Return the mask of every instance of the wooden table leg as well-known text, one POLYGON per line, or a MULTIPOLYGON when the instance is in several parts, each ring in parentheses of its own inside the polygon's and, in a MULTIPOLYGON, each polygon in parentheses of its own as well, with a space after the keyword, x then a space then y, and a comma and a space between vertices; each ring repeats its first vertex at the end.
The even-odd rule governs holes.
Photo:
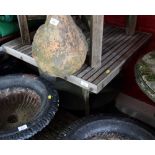
POLYGON ((83 88, 82 87, 82 92, 85 106, 85 115, 89 115, 90 114, 90 110, 89 97, 89 91, 83 88))
POLYGON ((92 68, 96 68, 101 66, 101 62, 102 50, 102 44, 103 34, 103 30, 104 16, 99 16, 93 15, 91 18, 91 29, 90 27, 91 33, 91 47, 90 60, 90 64, 92 68))
POLYGON ((28 26, 27 19, 26 15, 18 15, 17 18, 18 18, 18 22, 20 30, 21 38, 22 38, 22 42, 24 45, 29 44, 31 44, 29 32, 28 26))
POLYGON ((127 35, 133 35, 135 32, 137 21, 137 15, 131 15, 127 16, 126 30, 127 35))

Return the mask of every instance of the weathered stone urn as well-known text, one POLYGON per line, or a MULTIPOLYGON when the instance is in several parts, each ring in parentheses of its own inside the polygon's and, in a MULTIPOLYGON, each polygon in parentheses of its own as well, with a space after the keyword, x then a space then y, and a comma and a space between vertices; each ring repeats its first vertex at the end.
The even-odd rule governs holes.
POLYGON ((45 24, 39 27, 34 37, 32 45, 32 54, 39 68, 42 72, 54 77, 64 77, 72 74, 79 70, 83 64, 86 58, 86 55, 88 50, 88 46, 86 40, 86 39, 79 27, 75 24, 71 16, 59 15, 48 15, 45 24))
POLYGON ((155 51, 152 51, 146 54, 140 59, 138 61, 135 68, 136 80, 139 86, 144 93, 154 102, 155 102, 155 51))

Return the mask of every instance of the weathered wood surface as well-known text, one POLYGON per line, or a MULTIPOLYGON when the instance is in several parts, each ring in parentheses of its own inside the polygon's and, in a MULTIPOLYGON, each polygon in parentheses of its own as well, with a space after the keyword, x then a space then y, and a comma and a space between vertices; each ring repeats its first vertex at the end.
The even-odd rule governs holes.
POLYGON ((89 90, 83 89, 82 88, 82 92, 85 105, 85 114, 86 116, 90 114, 90 110, 89 97, 90 93, 89 95, 89 90))
POLYGON ((101 66, 101 62, 102 48, 102 44, 103 32, 103 28, 104 16, 100 15, 100 16, 93 15, 91 18, 91 45, 90 60, 90 64, 92 68, 96 68, 101 66))
POLYGON ((126 30, 127 35, 133 35, 135 33, 137 21, 137 15, 131 15, 127 16, 126 30))
POLYGON ((17 18, 18 18, 18 22, 20 30, 21 37, 22 39, 22 43, 23 45, 30 44, 31 44, 29 32, 27 19, 26 15, 18 15, 17 18))

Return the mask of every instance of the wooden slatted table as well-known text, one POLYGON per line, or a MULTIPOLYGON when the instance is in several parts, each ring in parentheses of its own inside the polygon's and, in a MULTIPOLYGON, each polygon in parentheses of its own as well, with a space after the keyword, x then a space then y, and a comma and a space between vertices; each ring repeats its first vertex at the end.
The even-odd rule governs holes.
MULTIPOLYGON (((139 49, 150 39, 151 35, 151 34, 143 32, 137 32, 136 31, 134 35, 128 35, 125 33, 125 29, 117 27, 107 26, 104 27, 103 40, 102 54, 101 61, 101 66, 97 68, 93 68, 89 65, 88 64, 84 64, 80 70, 73 75, 64 78, 66 80, 84 89, 83 90, 84 99, 87 100, 89 96, 89 92, 98 93, 119 73, 123 65, 128 59, 131 55, 139 49)), ((37 65, 35 61, 32 57, 32 46, 30 45, 23 45, 22 42, 21 38, 17 38, 19 39, 16 39, 6 43, 2 46, 7 53, 28 63, 37 67, 37 65)))

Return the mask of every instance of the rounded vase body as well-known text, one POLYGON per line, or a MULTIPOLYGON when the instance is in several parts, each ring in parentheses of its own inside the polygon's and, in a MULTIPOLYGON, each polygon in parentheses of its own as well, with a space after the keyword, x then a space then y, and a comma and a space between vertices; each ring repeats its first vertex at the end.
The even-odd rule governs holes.
POLYGON ((34 37, 33 43, 32 46, 32 54, 38 66, 41 71, 42 72, 54 77, 64 77, 72 74, 79 70, 84 63, 88 49, 88 45, 87 44, 86 39, 82 32, 79 28, 74 22, 71 16, 55 15, 48 15, 45 24, 42 25, 37 31, 34 37))

